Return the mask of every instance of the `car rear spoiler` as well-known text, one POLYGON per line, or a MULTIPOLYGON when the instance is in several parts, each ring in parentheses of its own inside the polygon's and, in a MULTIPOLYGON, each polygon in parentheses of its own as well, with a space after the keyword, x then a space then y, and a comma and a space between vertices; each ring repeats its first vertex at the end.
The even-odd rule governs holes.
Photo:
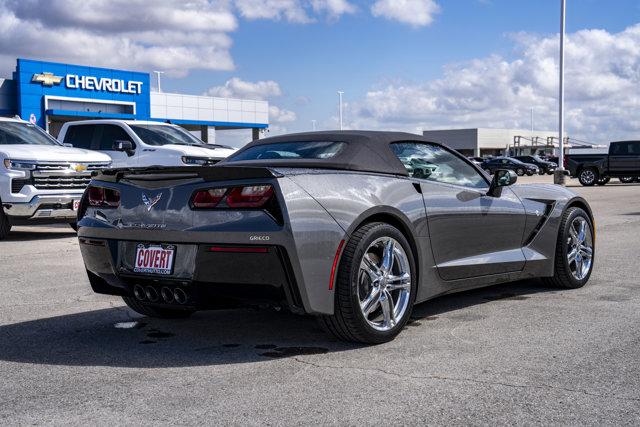
POLYGON ((284 175, 265 167, 210 166, 194 166, 172 167, 153 166, 141 168, 123 168, 107 169, 93 172, 92 178, 100 181, 111 182, 118 182, 125 178, 132 179, 138 181, 153 181, 200 178, 206 181, 214 181, 244 179, 254 179, 277 178, 284 175))

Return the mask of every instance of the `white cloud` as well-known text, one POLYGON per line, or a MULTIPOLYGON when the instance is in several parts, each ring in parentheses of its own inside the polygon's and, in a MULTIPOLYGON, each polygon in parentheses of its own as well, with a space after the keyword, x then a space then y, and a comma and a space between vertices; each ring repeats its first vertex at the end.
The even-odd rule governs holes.
POLYGON ((325 14, 328 19, 338 19, 342 14, 354 13, 357 8, 347 0, 236 0, 235 5, 241 16, 250 20, 262 19, 277 20, 285 20, 289 22, 306 24, 316 21, 314 14, 319 15, 325 14))
POLYGON ((339 17, 344 14, 348 14, 355 13, 356 9, 354 5, 350 3, 346 0, 312 0, 311 2, 313 10, 317 12, 325 12, 329 17, 334 19, 339 17))
POLYGON ((244 18, 252 20, 257 19, 286 20, 290 22, 301 23, 307 23, 312 21, 303 7, 298 0, 236 0, 236 6, 240 13, 244 18))
POLYGON ((271 122, 283 123, 296 121, 297 117, 296 113, 292 111, 280 108, 274 105, 270 105, 269 110, 269 118, 271 122))
MULTIPOLYGON (((282 91, 278 83, 273 80, 252 82, 245 81, 237 77, 234 77, 226 81, 224 85, 216 86, 209 88, 204 94, 210 96, 263 100, 282 96, 282 91)), ((281 123, 292 122, 296 120, 297 116, 295 112, 290 110, 284 109, 274 105, 270 105, 269 110, 269 116, 270 122, 281 123)))
POLYGON ((237 77, 233 77, 227 81, 224 85, 211 87, 205 93, 205 95, 222 97, 239 98, 262 100, 272 97, 277 97, 283 95, 278 83, 273 80, 252 82, 245 81, 237 77))
POLYGON ((434 15, 440 11, 439 5, 433 0, 377 0, 371 7, 371 13, 377 17, 383 17, 390 20, 394 20, 417 27, 430 25, 434 19, 434 15))
MULTIPOLYGON (((352 127, 404 129, 414 131, 416 127, 429 128, 460 127, 505 127, 528 128, 530 124, 530 108, 534 109, 534 126, 539 129, 555 129, 557 125, 558 36, 538 37, 520 33, 514 37, 518 49, 516 58, 509 60, 495 55, 445 67, 443 78, 417 83, 393 83, 371 90, 351 108, 352 127)), ((603 30, 584 30, 568 35, 566 49, 566 125, 570 135, 585 140, 597 142, 637 136, 640 131, 640 91, 640 23, 613 35, 603 30)))
POLYGON ((0 3, 0 69, 5 72, 15 67, 15 57, 29 57, 48 60, 130 69, 148 70, 161 69, 174 76, 183 76, 191 69, 231 70, 235 67, 229 51, 232 42, 228 34, 237 28, 236 18, 224 4, 216 1, 196 0, 185 2, 178 0, 168 0, 154 3, 152 7, 145 0, 113 0, 108 2, 93 0, 49 1, 41 0, 5 0, 0 3))

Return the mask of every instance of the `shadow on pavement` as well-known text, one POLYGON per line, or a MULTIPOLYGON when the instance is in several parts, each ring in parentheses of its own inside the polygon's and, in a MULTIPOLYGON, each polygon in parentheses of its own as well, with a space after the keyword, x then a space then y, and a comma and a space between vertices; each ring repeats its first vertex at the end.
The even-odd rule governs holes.
POLYGON ((63 227, 55 228, 48 227, 40 230, 36 227, 24 227, 17 226, 12 229, 7 237, 2 241, 26 241, 45 240, 67 238, 76 236, 76 232, 68 225, 64 225, 63 227))
MULTIPOLYGON (((248 309, 201 312, 186 320, 163 320, 140 317, 124 307, 116 307, 0 326, 0 360, 26 363, 77 366, 105 366, 143 368, 198 366, 258 362, 304 354, 316 354, 354 350, 364 346, 337 341, 320 329, 313 318, 282 312, 248 309)), ((442 297, 415 306, 413 320, 421 319, 500 299, 526 299, 528 294, 551 291, 536 281, 521 281, 442 297)))

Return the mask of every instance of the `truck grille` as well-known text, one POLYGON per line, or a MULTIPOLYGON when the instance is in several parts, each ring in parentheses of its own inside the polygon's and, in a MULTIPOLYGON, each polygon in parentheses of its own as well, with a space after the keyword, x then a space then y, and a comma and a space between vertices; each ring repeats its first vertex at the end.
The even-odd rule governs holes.
POLYGON ((91 174, 73 174, 75 175, 61 176, 39 176, 33 178, 33 184, 35 188, 40 189, 83 189, 87 187, 91 179, 91 174))
POLYGON ((92 163, 88 164, 82 163, 59 163, 40 163, 36 165, 36 169, 32 173, 31 179, 27 183, 32 185, 37 189, 47 190, 64 189, 85 189, 88 185, 91 179, 91 173, 108 167, 108 164, 92 163), (76 172, 75 165, 81 165, 87 168, 80 172, 76 172))

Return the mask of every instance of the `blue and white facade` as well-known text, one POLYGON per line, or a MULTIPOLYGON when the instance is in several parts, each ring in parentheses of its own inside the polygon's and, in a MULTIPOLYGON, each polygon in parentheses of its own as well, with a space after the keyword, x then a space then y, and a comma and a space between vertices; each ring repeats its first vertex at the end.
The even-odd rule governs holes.
POLYGON ((65 121, 97 118, 169 121, 191 130, 200 130, 204 140, 209 139, 210 129, 253 129, 256 138, 260 130, 269 126, 268 101, 223 98, 153 92, 150 86, 150 77, 148 73, 101 68, 22 59, 18 59, 12 80, 0 80, 0 115, 10 116, 17 115, 38 125, 55 135, 65 121))

